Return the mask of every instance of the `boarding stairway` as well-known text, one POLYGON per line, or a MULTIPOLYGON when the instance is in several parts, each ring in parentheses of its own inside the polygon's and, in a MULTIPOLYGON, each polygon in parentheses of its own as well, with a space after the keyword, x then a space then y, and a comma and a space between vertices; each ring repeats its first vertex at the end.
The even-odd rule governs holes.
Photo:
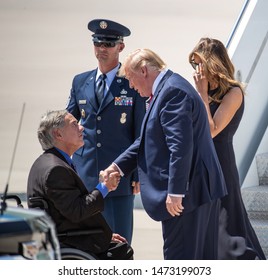
POLYGON ((268 50, 268 19, 267 15, 268 7, 268 0, 245 0, 243 7, 226 45, 232 61, 235 66, 235 77, 245 85, 245 109, 243 117, 234 138, 234 146, 236 157, 236 161, 240 177, 242 197, 252 225, 255 230, 267 259, 268 259, 268 153, 267 149, 268 145, 268 97, 267 78, 268 50))
POLYGON ((242 195, 243 200, 250 220, 253 227, 259 239, 259 240, 267 259, 268 259, 268 153, 261 154, 257 154, 255 158, 256 164, 259 180, 259 185, 249 187, 245 187, 241 189, 242 195))

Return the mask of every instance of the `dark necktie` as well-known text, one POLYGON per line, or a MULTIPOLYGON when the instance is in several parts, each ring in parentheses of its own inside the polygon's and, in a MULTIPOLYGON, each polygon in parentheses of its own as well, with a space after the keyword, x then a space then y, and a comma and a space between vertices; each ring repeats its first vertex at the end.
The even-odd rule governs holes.
POLYGON ((101 74, 99 78, 99 82, 97 83, 96 90, 96 95, 98 103, 99 107, 101 103, 104 96, 104 93, 106 84, 105 82, 106 76, 105 74, 101 74))

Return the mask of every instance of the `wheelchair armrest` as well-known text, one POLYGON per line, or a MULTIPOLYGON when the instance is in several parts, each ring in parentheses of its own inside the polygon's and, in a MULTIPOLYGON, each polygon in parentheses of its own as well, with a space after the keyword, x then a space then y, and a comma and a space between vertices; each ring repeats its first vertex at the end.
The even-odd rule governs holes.
POLYGON ((38 208, 48 211, 49 208, 48 205, 47 201, 42 197, 29 197, 29 202, 31 202, 31 207, 34 208, 38 208))
POLYGON ((79 230, 67 232, 62 233, 58 233, 57 235, 58 237, 62 237, 79 236, 83 235, 98 234, 103 233, 103 229, 90 229, 88 230, 79 230))

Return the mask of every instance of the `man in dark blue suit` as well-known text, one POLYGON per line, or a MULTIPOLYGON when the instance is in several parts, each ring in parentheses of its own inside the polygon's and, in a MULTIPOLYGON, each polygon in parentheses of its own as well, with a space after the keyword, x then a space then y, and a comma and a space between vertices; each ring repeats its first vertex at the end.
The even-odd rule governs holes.
MULTIPOLYGON (((95 186, 99 180, 99 172, 110 164, 115 158, 129 147, 139 135, 142 121, 145 114, 145 99, 139 96, 135 90, 129 88, 129 82, 124 78, 118 77, 117 73, 120 67, 119 59, 119 55, 123 50, 125 46, 123 38, 130 35, 130 30, 126 27, 113 21, 104 19, 96 19, 89 22, 88 29, 93 32, 93 42, 95 55, 98 61, 98 66, 96 69, 74 76, 69 102, 66 109, 79 120, 84 128, 84 146, 74 153, 73 158, 77 170, 88 190, 92 192, 92 186, 95 186)), ((122 179, 116 191, 110 193, 105 199, 105 206, 103 214, 113 231, 117 232, 126 238, 131 244, 133 225, 133 216, 134 194, 139 192, 139 185, 137 171, 132 173, 127 177, 122 179)))
POLYGON ((122 176, 126 176, 138 166, 142 201, 146 211, 151 218, 162 223, 162 227, 164 243, 164 259, 217 259, 219 206, 219 199, 227 194, 224 178, 216 154, 210 134, 205 107, 201 99, 193 87, 184 78, 168 69, 160 57, 152 51, 147 49, 139 49, 128 56, 120 71, 129 81, 131 87, 137 90, 142 97, 151 97, 151 102, 143 121, 140 137, 105 170, 104 177, 113 171, 120 171, 122 176))

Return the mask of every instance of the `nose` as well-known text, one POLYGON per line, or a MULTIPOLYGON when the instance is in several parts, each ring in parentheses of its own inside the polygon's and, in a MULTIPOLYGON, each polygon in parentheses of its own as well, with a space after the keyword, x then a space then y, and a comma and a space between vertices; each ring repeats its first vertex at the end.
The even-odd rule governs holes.
POLYGON ((79 131, 83 132, 84 131, 84 127, 80 124, 79 125, 79 131))

